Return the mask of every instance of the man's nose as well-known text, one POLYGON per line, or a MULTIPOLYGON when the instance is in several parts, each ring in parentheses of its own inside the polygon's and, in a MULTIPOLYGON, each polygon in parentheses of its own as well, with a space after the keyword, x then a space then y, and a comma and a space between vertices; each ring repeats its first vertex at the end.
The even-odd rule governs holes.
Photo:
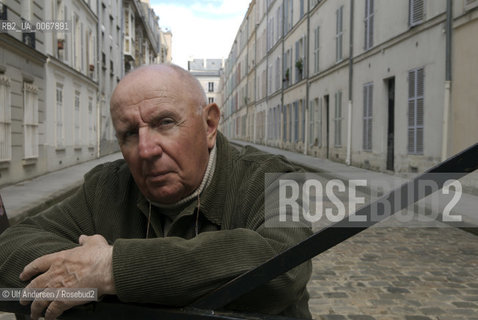
POLYGON ((159 138, 151 128, 147 127, 141 127, 138 132, 139 138, 139 143, 138 147, 139 151, 139 156, 143 159, 149 159, 161 156, 162 152, 162 149, 159 143, 159 138))

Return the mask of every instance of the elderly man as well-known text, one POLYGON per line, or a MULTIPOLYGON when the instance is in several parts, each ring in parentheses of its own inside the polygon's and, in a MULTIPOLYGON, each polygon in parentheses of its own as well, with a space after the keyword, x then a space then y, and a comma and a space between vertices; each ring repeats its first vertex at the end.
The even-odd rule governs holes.
MULTIPOLYGON (((0 237, 0 287, 55 288, 98 288, 98 295, 116 295, 121 301, 151 303, 172 306, 184 306, 246 271, 256 266, 310 235, 309 228, 266 228, 264 205, 267 187, 264 183, 265 172, 287 173, 296 169, 282 158, 264 154, 250 147, 239 153, 217 130, 220 114, 217 104, 206 104, 205 94, 200 85, 188 72, 174 65, 143 66, 128 74, 117 86, 111 100, 111 115, 124 160, 103 164, 86 174, 83 186, 70 198, 42 213, 6 230, 0 237)), ((310 318, 306 285, 312 268, 309 261, 242 297, 226 308, 234 310, 249 311, 310 318)), ((32 318, 37 319, 44 312, 47 319, 53 319, 72 306, 85 302, 35 301, 31 305, 32 318)))

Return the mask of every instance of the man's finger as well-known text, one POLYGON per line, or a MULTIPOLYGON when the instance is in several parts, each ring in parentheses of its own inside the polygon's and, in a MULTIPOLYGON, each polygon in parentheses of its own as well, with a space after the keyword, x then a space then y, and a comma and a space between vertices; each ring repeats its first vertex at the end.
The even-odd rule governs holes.
POLYGON ((49 254, 38 258, 33 261, 26 266, 25 267, 20 275, 20 280, 25 281, 29 280, 31 278, 39 273, 42 273, 48 270, 50 267, 55 258, 58 253, 52 253, 54 254, 49 254))
POLYGON ((45 320, 53 320, 60 316, 64 311, 72 307, 68 306, 65 302, 59 301, 54 301, 49 304, 49 305, 45 313, 45 320))
MULTIPOLYGON (((49 290, 48 288, 48 284, 51 279, 50 275, 47 273, 45 273, 37 277, 28 284, 23 290, 27 292, 37 291, 37 292, 49 290)), ((31 302, 28 300, 26 300, 22 298, 20 300, 20 304, 25 305, 27 305, 31 302)))
POLYGON ((80 245, 84 245, 87 240, 88 240, 89 236, 85 235, 81 235, 79 238, 79 243, 80 245))
POLYGON ((44 300, 34 300, 31 306, 31 314, 30 316, 32 320, 42 317, 42 313, 47 307, 50 303, 50 301, 44 300))

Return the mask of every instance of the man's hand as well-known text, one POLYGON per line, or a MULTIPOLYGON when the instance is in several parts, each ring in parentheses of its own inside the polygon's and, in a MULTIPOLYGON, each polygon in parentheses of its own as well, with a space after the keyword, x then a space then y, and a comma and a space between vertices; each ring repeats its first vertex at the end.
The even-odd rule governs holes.
MULTIPOLYGON (((26 281, 37 275, 24 289, 71 288, 98 288, 98 296, 116 293, 112 271, 112 248, 101 235, 88 236, 82 235, 79 239, 80 247, 49 254, 36 259, 26 266, 20 276, 21 281, 26 281)), ((40 301, 34 300, 31 306, 31 318, 35 320, 42 316, 42 312, 46 307, 45 318, 47 320, 54 319, 59 316, 66 310, 76 305, 80 305, 86 303, 85 301, 40 301)), ((21 304, 27 305, 30 301, 20 301, 21 304)))

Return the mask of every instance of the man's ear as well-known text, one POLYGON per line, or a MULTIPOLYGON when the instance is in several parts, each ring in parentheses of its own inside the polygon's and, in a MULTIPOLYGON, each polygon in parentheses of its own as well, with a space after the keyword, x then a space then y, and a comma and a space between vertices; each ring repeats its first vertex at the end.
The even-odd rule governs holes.
POLYGON ((217 134, 217 131, 220 119, 220 112, 219 108, 216 103, 211 103, 205 107, 203 111, 205 115, 206 124, 207 128, 207 137, 208 149, 212 149, 215 143, 217 134))

